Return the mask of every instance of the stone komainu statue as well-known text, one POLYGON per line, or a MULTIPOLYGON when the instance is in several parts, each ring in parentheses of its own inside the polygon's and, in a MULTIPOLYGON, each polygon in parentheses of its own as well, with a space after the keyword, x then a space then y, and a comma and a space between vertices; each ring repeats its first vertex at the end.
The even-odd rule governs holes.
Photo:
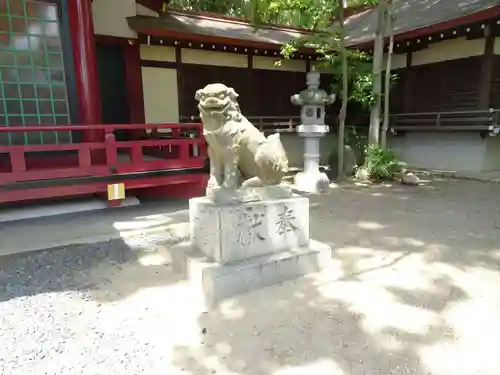
POLYGON ((207 191, 220 187, 236 190, 241 187, 252 187, 276 185, 280 184, 288 169, 288 160, 278 132, 267 137, 242 115, 237 100, 238 95, 233 88, 228 87, 223 84, 217 83, 208 85, 197 91, 195 97, 197 101, 203 126, 203 132, 208 145, 208 154, 210 161, 210 178, 207 191))

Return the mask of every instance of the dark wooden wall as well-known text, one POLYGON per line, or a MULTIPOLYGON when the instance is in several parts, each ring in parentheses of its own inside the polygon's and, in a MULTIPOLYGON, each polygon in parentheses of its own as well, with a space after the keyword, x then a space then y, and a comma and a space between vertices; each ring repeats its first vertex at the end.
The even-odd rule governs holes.
POLYGON ((246 80, 247 68, 242 68, 228 67, 193 64, 182 64, 180 67, 180 79, 178 92, 181 97, 179 100, 180 105, 179 112, 180 116, 198 116, 197 103, 195 99, 195 94, 198 89, 202 88, 206 85, 212 83, 223 83, 230 87, 233 87, 239 95, 238 101, 243 112, 251 108, 249 88, 246 80))
MULTIPOLYGON (((391 91, 391 113, 416 112, 435 112, 475 110, 479 108, 482 56, 473 57, 418 66, 413 66, 409 69, 401 69, 394 72, 400 76, 391 91)), ((500 91, 500 73, 498 73, 498 88, 500 91)))
MULTIPOLYGON (((180 117, 198 116, 197 104, 194 98, 196 91, 210 83, 222 83, 234 88, 239 95, 238 99, 242 112, 247 116, 274 116, 283 117, 300 115, 300 109, 291 103, 290 96, 297 93, 306 88, 306 72, 300 72, 258 69, 224 67, 189 64, 182 64, 180 68, 180 85, 179 89, 180 101, 180 117)), ((331 81, 331 75, 322 74, 322 87, 328 91, 331 81)))
MULTIPOLYGON (((234 88, 239 94, 239 103, 243 113, 248 116, 275 116, 279 117, 296 116, 300 114, 299 109, 290 103, 290 96, 306 88, 306 73, 285 71, 211 66, 192 64, 182 64, 180 68, 180 117, 199 115, 194 97, 196 90, 210 83, 221 82, 234 88)), ((391 113, 443 112, 476 110, 480 107, 481 75, 482 56, 467 58, 411 67, 411 71, 407 69, 393 70, 399 76, 391 91, 391 113)), ((494 56, 490 101, 490 108, 500 108, 500 56, 494 56)), ((330 93, 333 76, 329 74, 321 74, 321 87, 330 93)), ((336 118, 341 103, 338 99, 335 104, 327 108, 327 115, 332 119, 336 118)), ((350 112, 348 118, 357 117, 350 112)), ((352 104, 348 109, 352 112, 352 104)), ((361 111, 356 109, 356 113, 361 111)))
POLYGON ((396 69, 391 72, 397 76, 396 82, 394 82, 390 92, 390 107, 391 113, 401 113, 405 112, 405 92, 406 78, 407 80, 406 73, 407 73, 406 69, 396 69))
POLYGON ((253 116, 289 116, 300 115, 300 109, 292 104, 290 99, 291 95, 295 94, 306 88, 306 72, 298 72, 271 70, 252 70, 252 78, 255 90, 253 93, 254 97, 255 109, 253 116))

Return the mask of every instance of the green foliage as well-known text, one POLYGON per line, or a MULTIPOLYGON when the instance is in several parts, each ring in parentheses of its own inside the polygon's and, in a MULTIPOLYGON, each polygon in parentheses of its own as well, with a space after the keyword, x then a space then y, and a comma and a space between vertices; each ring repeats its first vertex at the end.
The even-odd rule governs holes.
MULTIPOLYGON (((286 59, 291 58, 301 45, 315 48, 319 56, 319 65, 332 69, 334 75, 330 89, 340 97, 342 72, 341 67, 339 31, 332 22, 338 10, 337 2, 333 2, 329 0, 172 0, 168 8, 196 12, 204 11, 245 18, 257 26, 263 24, 274 24, 301 27, 313 31, 310 35, 300 40, 287 43, 282 47, 281 54, 286 59)), ((371 57, 363 52, 352 50, 348 50, 349 101, 359 102, 365 108, 369 108, 374 101, 372 93, 371 57)), ((377 5, 378 0, 348 0, 348 6, 368 5, 377 5)))
POLYGON ((390 179, 401 170, 401 166, 397 157, 392 150, 378 146, 380 145, 370 145, 366 148, 365 155, 365 162, 363 167, 367 172, 370 179, 380 181, 390 179))
POLYGON ((375 101, 375 99, 372 93, 372 87, 373 77, 371 72, 363 72, 352 78, 351 86, 351 91, 349 97, 350 100, 360 103, 364 109, 369 109, 375 101))
MULTIPOLYGON (((350 100, 357 102, 361 104, 363 108, 368 109, 374 104, 375 98, 372 91, 373 77, 372 73, 363 71, 353 78, 351 87, 352 87, 349 97, 350 100)), ((390 80, 391 84, 391 87, 397 82, 398 76, 397 74, 391 74, 390 80)))
POLYGON ((169 9, 177 9, 185 11, 198 12, 202 11, 222 14, 237 17, 243 17, 256 25, 269 24, 285 25, 305 28, 310 29, 321 29, 327 27, 330 23, 336 8, 330 1, 324 0, 172 0, 169 5, 169 9))
MULTIPOLYGON (((282 46, 281 53, 286 59, 291 58, 296 51, 302 46, 314 47, 319 55, 318 66, 329 69, 333 72, 333 78, 329 88, 340 97, 342 90, 341 77, 342 79, 341 60, 339 50, 337 34, 330 32, 318 32, 312 35, 297 41, 290 42, 282 46)), ((348 70, 349 90, 348 97, 350 102, 357 102, 365 109, 369 109, 373 104, 375 100, 372 91, 373 76, 372 73, 372 57, 364 52, 350 49, 347 56, 348 62, 348 70)), ((391 74, 391 86, 397 82, 398 74, 391 74)))
POLYGON ((208 12, 222 14, 229 16, 240 17, 244 17, 246 12, 249 12, 249 5, 247 5, 248 1, 234 0, 226 1, 228 0, 172 0, 167 7, 170 9, 177 9, 182 11, 195 12, 208 12))
MULTIPOLYGON (((362 133, 354 126, 346 126, 345 141, 345 145, 350 147, 354 151, 357 165, 366 170, 369 178, 375 181, 380 181, 392 179, 397 173, 401 171, 401 164, 399 160, 392 150, 375 145, 368 145, 367 135, 362 133)), ((336 143, 332 143, 328 160, 330 169, 334 171, 333 175, 336 175, 337 168, 336 163, 339 151, 336 143)))

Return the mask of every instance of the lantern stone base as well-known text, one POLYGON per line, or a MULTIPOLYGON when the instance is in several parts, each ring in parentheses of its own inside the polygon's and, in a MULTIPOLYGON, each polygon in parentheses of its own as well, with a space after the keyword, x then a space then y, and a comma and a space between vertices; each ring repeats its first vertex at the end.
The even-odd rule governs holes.
POLYGON ((227 205, 220 205, 205 197, 190 199, 190 243, 184 246, 185 255, 182 268, 187 278, 199 292, 207 309, 217 305, 220 301, 251 290, 267 286, 320 270, 327 264, 331 256, 331 248, 327 245, 309 239, 309 199, 297 195, 290 198, 264 200, 227 205))
POLYGON ((328 191, 330 184, 330 180, 326 174, 318 171, 314 171, 312 172, 299 172, 295 177, 294 182, 296 189, 303 192, 314 193, 323 193, 328 191))

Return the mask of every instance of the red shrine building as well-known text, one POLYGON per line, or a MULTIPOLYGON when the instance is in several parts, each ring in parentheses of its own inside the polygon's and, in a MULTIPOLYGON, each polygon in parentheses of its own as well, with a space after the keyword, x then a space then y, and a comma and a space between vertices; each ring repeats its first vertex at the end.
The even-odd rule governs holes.
POLYGON ((299 114, 288 98, 305 86, 305 73, 315 61, 313 51, 304 50, 291 60, 278 65, 280 46, 288 40, 301 37, 306 31, 300 30, 265 27, 256 31, 249 24, 237 19, 161 11, 162 0, 1 0, 0 9, 0 204, 15 202, 85 195, 98 195, 115 202, 122 200, 125 195, 190 197, 203 194, 208 176, 207 159, 194 93, 208 83, 223 82, 237 90, 243 112, 255 121, 289 122, 291 114, 299 114))
MULTIPOLYGON (((0 204, 66 197, 97 195, 117 203, 126 195, 190 197, 203 194, 208 175, 206 153, 194 95, 197 89, 216 81, 235 88, 242 111, 256 125, 288 126, 282 138, 292 166, 302 166, 303 143, 292 129, 299 119, 299 110, 290 103, 290 96, 305 88, 305 74, 314 65, 322 74, 322 83, 327 89, 332 74, 321 67, 313 50, 301 49, 290 60, 280 61, 280 47, 285 42, 303 37, 306 30, 266 26, 255 29, 243 20, 204 14, 190 14, 164 10, 163 0, 0 0, 0 204)), ((500 107, 500 43, 499 39, 500 7, 497 0, 478 0, 458 3, 454 0, 439 0, 427 7, 422 7, 422 0, 395 1, 396 42, 393 68, 399 78, 391 96, 390 144, 405 161, 419 166, 479 171, 500 169, 500 138, 492 136, 498 131, 500 107)), ((346 19, 350 45, 370 50, 373 39, 374 14, 372 10, 363 10, 346 19)), ((338 102, 327 109, 327 119, 334 131, 338 107, 338 102)), ((327 158, 335 134, 322 138, 322 157, 327 158)), ((348 123, 357 125, 355 114, 348 113, 348 123)))
POLYGON ((245 114, 257 121, 288 119, 298 110, 290 104, 289 97, 303 88, 307 71, 315 58, 311 51, 304 50, 293 59, 278 66, 280 46, 288 40, 301 37, 305 31, 267 27, 255 31, 248 23, 235 19, 161 11, 162 1, 148 0, 1 0, 0 9, 0 203, 4 203, 83 195, 100 195, 117 203, 127 195, 190 197, 203 194, 208 176, 206 154, 193 93, 210 82, 222 82, 234 87, 240 95, 240 104, 245 114))

